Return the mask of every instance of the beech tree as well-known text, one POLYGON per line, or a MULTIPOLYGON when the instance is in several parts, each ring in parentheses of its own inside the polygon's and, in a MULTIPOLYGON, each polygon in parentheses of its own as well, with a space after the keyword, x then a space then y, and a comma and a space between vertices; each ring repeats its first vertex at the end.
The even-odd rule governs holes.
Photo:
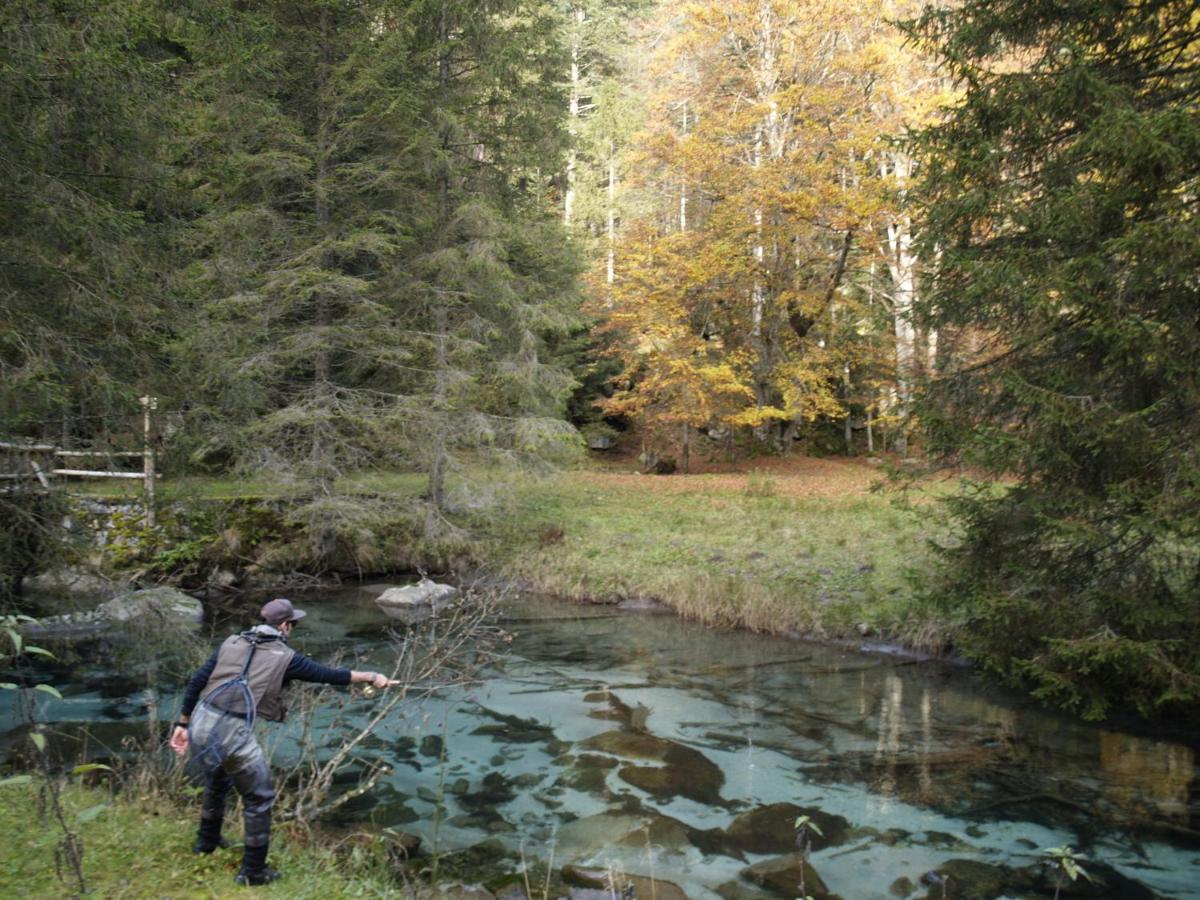
POLYGON ((659 297, 685 312, 699 368, 722 364, 740 389, 734 392, 722 377, 719 427, 749 427, 783 448, 806 422, 846 416, 844 383, 861 343, 832 344, 831 337, 852 323, 851 333, 869 320, 855 271, 875 246, 871 222, 882 201, 879 181, 871 177, 870 155, 878 134, 868 107, 873 63, 864 53, 866 21, 834 4, 742 0, 721 4, 692 4, 667 25, 672 37, 663 43, 654 69, 665 85, 653 100, 640 144, 637 189, 653 192, 659 204, 641 228, 628 230, 618 249, 612 319, 627 336, 615 345, 627 365, 609 409, 629 404, 645 410, 662 409, 661 401, 625 399, 626 393, 660 392, 660 381, 643 375, 652 362, 643 339, 659 319, 679 319, 679 313, 659 308, 659 297))
POLYGON ((963 617, 957 641, 966 652, 1045 699, 1099 717, 1119 698, 1147 713, 1183 708, 1200 696, 1200 475, 1195 448, 1200 437, 1199 220, 1196 207, 1200 172, 1200 27, 1194 3, 1169 0, 1132 4, 989 2, 973 0, 953 9, 930 9, 909 28, 938 57, 964 93, 943 121, 918 134, 921 252, 938 255, 926 293, 917 303, 918 322, 940 333, 940 371, 920 411, 935 447, 1001 483, 976 485, 951 503, 963 533, 961 543, 947 549, 941 597, 963 617))

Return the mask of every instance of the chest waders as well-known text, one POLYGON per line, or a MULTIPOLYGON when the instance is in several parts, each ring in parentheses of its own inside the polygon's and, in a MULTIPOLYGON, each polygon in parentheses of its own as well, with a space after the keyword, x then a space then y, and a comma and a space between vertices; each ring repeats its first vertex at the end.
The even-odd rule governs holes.
POLYGON ((246 678, 261 640, 251 632, 244 635, 251 644, 240 671, 235 677, 220 684, 206 695, 196 707, 189 723, 189 742, 192 752, 186 767, 187 776, 198 786, 206 785, 217 770, 221 768, 230 757, 242 750, 253 737, 253 727, 256 716, 256 701, 246 678))

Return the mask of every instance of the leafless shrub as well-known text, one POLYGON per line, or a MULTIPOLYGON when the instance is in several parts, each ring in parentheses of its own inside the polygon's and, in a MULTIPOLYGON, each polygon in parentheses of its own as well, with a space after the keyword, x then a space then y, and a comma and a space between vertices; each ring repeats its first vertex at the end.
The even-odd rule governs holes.
POLYGON ((293 697, 292 716, 302 723, 295 763, 280 782, 286 785, 274 810, 278 820, 306 824, 371 791, 390 770, 386 762, 364 755, 364 741, 404 706, 415 706, 443 691, 476 682, 482 670, 494 663, 512 637, 492 623, 499 597, 495 592, 468 590, 451 606, 441 609, 416 626, 389 630, 395 660, 389 676, 401 684, 378 694, 378 702, 364 722, 351 714, 358 712, 354 694, 324 686, 299 692, 293 697), (350 766, 360 766, 363 772, 356 787, 333 796, 336 774, 350 766), (315 717, 319 707, 322 711, 319 734, 315 717))

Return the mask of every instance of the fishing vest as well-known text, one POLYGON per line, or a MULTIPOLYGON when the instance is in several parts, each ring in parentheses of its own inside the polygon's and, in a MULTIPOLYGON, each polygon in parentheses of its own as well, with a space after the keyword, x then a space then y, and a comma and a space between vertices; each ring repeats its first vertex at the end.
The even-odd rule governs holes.
POLYGON ((246 636, 252 634, 259 638, 255 652, 245 679, 256 705, 256 715, 271 721, 283 721, 287 712, 283 694, 283 680, 287 667, 295 652, 285 642, 281 634, 268 626, 259 626, 249 632, 231 636, 224 641, 219 649, 214 670, 201 694, 202 699, 219 686, 237 677, 240 673, 252 646, 252 641, 246 636))

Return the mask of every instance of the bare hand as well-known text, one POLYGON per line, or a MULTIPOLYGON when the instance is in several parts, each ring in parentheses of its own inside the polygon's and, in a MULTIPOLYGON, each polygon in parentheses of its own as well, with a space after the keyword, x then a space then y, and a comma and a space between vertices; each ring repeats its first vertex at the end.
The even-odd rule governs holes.
POLYGON ((178 755, 184 755, 187 751, 189 742, 187 729, 177 726, 173 729, 169 744, 172 750, 178 755))
POLYGON ((382 673, 374 673, 371 683, 377 689, 383 689, 388 687, 397 685, 400 683, 398 680, 390 679, 382 673))

